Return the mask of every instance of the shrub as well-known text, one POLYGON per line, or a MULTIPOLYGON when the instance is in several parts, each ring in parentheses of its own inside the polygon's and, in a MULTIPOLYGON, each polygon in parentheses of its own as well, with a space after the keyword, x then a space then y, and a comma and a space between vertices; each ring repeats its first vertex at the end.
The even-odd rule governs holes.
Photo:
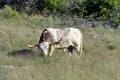
POLYGON ((55 10, 60 11, 66 7, 66 3, 65 0, 7 0, 6 3, 8 5, 12 8, 17 10, 18 11, 26 13, 30 15, 34 15, 39 13, 40 12, 44 11, 45 10, 50 10, 51 12, 55 10))
POLYGON ((6 5, 8 5, 13 9, 18 11, 22 13, 26 13, 30 15, 37 14, 38 13, 38 9, 37 8, 39 7, 40 3, 37 2, 40 0, 6 0, 6 5))
POLYGON ((60 10, 64 9, 66 6, 65 0, 44 0, 45 5, 44 3, 45 6, 44 7, 49 9, 53 9, 60 10), (47 7, 47 5, 48 5, 48 6, 47 7))
POLYGON ((96 17, 102 17, 100 16, 104 17, 108 17, 109 16, 111 11, 117 4, 116 5, 116 0, 85 0, 84 2, 83 0, 83 5, 85 5, 85 11, 84 16, 87 16, 92 15, 96 17))
POLYGON ((75 15, 79 17, 83 17, 84 13, 84 10, 85 6, 81 3, 83 2, 76 1, 72 2, 72 4, 70 6, 69 11, 70 13, 69 14, 75 15))
POLYGON ((115 22, 117 26, 120 25, 120 12, 116 14, 114 18, 114 24, 115 22))
POLYGON ((0 8, 1 8, 5 5, 5 1, 7 0, 0 0, 0 8))
POLYGON ((41 0, 40 4, 41 3, 42 4, 41 7, 40 11, 44 14, 43 15, 47 16, 51 14, 52 12, 53 16, 55 13, 55 15, 62 12, 64 9, 68 7, 68 3, 67 5, 66 0, 41 0))
POLYGON ((20 13, 16 11, 11 9, 11 7, 7 6, 5 6, 4 10, 4 14, 5 18, 9 18, 7 19, 14 18, 19 18, 20 17, 20 13))

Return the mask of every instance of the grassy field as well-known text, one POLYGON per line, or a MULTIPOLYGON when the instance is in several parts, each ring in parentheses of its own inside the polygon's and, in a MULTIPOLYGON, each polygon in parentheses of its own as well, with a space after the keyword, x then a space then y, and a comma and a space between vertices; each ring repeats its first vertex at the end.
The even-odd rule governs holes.
MULTIPOLYGON (((38 42, 40 34, 44 27, 58 27, 62 23, 61 19, 57 18, 58 17, 54 18, 50 17, 46 18, 41 16, 31 17, 27 17, 23 19, 6 19, 2 16, 0 16, 0 80, 119 80, 120 78, 120 30, 108 29, 100 28, 96 28, 95 31, 91 28, 81 28, 82 31, 84 36, 84 42, 83 55, 79 58, 75 51, 71 58, 69 57, 67 53, 68 52, 64 53, 60 50, 56 50, 53 55, 52 57, 43 57, 39 55, 39 50, 35 48, 33 49, 29 49, 25 44, 26 42, 30 43, 35 44, 38 42)), ((68 27, 70 26, 66 25, 64 25, 68 27)))

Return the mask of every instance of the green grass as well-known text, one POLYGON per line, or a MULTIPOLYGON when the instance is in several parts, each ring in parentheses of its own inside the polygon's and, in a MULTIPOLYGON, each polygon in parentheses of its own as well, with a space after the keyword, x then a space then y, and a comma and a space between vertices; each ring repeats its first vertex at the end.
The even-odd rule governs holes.
MULTIPOLYGON (((47 18, 40 16, 23 18, 19 19, 5 19, 4 17, 0 16, 0 65, 0 80, 119 80, 120 78, 120 38, 119 33, 120 35, 120 30, 107 29, 101 28, 97 28, 95 29, 96 33, 92 35, 91 34, 92 28, 81 28, 82 31, 84 36, 84 43, 83 54, 80 59, 79 57, 76 53, 71 56, 73 57, 69 57, 67 53, 68 52, 64 53, 60 50, 57 50, 54 52, 52 57, 43 57, 39 55, 39 50, 35 48, 33 49, 29 49, 25 44, 26 42, 34 44, 38 43, 39 37, 44 27, 48 27, 51 25, 54 27, 59 26, 57 25, 61 24, 61 20, 60 19, 56 17, 56 18, 49 17, 47 18), (28 52, 29 53, 32 53, 36 55, 29 56, 28 52), (24 55, 20 53, 28 54, 24 55), (24 52, 25 48, 27 51, 24 52), (9 54, 12 53, 13 55, 9 54)), ((68 26, 67 24, 64 26, 68 26)))

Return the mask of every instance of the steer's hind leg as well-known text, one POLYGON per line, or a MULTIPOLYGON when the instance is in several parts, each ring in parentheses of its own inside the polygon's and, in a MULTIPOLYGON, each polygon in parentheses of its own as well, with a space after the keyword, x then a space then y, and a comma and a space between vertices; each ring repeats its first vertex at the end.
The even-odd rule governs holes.
POLYGON ((69 46, 71 47, 68 47, 68 53, 70 57, 73 53, 73 46, 69 46))
POLYGON ((80 53, 79 51, 80 56, 81 56, 83 52, 82 53, 82 49, 83 47, 81 43, 80 48, 80 53))
POLYGON ((80 55, 81 57, 82 53, 82 46, 80 46, 76 47, 76 48, 78 55, 80 55))

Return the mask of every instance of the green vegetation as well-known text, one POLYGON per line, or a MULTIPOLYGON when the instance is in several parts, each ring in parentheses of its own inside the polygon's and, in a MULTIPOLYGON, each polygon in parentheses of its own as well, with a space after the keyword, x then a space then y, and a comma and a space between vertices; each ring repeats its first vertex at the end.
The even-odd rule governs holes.
POLYGON ((120 5, 119 0, 74 0, 56 0, 0 0, 0 9, 4 9, 6 14, 5 16, 8 18, 15 17, 20 17, 19 14, 27 14, 32 16, 41 15, 45 16, 47 17, 52 15, 53 16, 58 16, 60 17, 69 16, 73 18, 73 17, 84 18, 89 18, 98 19, 103 21, 109 21, 109 23, 112 27, 117 28, 120 22, 119 16, 120 12, 119 8, 120 5), (13 8, 13 12, 12 10, 13 8))
POLYGON ((20 17, 20 13, 16 11, 11 9, 10 7, 6 5, 4 9, 4 16, 9 19, 10 18, 19 18, 20 17))
POLYGON ((82 3, 85 5, 85 16, 92 15, 96 17, 102 17, 103 15, 103 19, 104 18, 109 16, 111 11, 112 11, 112 7, 113 9, 116 5, 116 0, 96 0, 94 1, 90 0, 86 0, 82 3))
POLYGON ((52 9, 61 10, 67 7, 67 5, 65 1, 66 0, 44 0, 42 1, 46 4, 43 4, 43 9, 49 9, 54 10, 52 9))
MULTIPOLYGON (((84 37, 84 43, 83 54, 80 58, 75 51, 71 58, 68 56, 67 52, 64 53, 60 50, 56 50, 53 55, 52 57, 44 57, 40 56, 40 52, 38 49, 34 48, 35 49, 30 49, 26 46, 26 42, 33 44, 34 44, 38 43, 39 37, 43 28, 50 27, 69 27, 67 20, 65 25, 60 25, 64 23, 63 22, 61 18, 56 16, 57 17, 48 16, 50 17, 45 17, 41 15, 37 15, 33 17, 30 16, 26 14, 20 14, 20 18, 15 17, 15 18, 10 17, 6 19, 6 12, 5 14, 3 9, 0 12, 0 80, 52 80, 119 80, 120 78, 120 45, 120 35, 119 37, 120 32, 119 29, 106 29, 97 27, 94 32, 93 28, 85 28, 85 27, 77 26, 79 28, 80 27, 83 33, 84 37)), ((11 12, 13 13, 8 13, 8 15, 13 15, 19 14, 13 11, 11 12)), ((76 27, 76 26, 71 24, 72 27, 76 27)))

